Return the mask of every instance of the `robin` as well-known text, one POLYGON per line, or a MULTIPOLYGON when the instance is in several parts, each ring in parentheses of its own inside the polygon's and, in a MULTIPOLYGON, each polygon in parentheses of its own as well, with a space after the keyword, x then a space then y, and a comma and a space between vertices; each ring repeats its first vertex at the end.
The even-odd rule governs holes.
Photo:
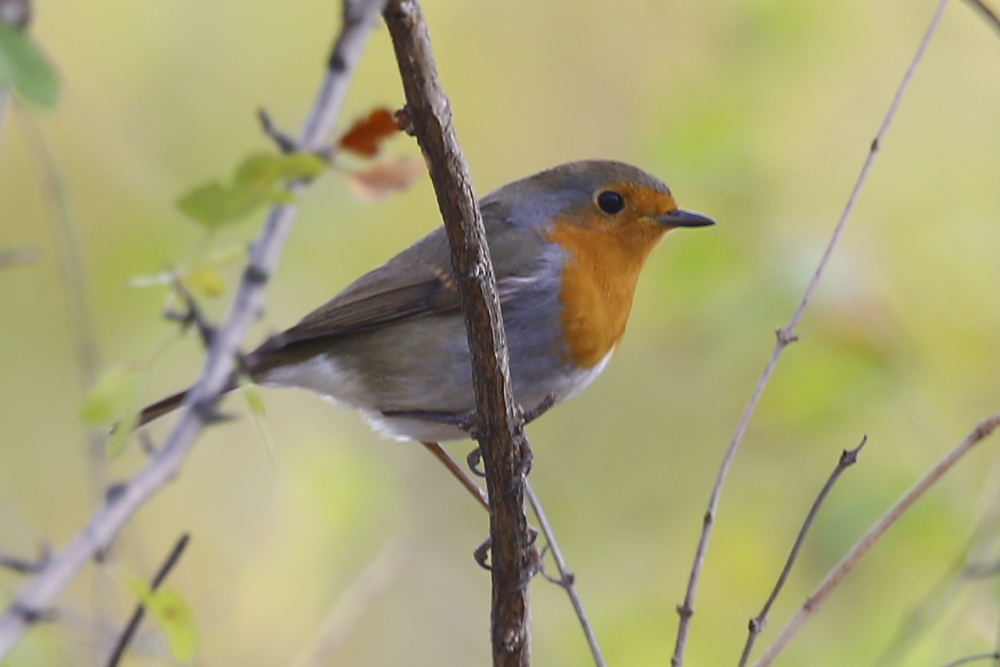
MULTIPOLYGON (((508 343, 514 398, 527 409, 562 402, 582 390, 603 371, 623 336, 640 270, 653 247, 671 228, 713 226, 712 218, 678 208, 668 187, 656 177, 626 163, 593 160, 561 165, 503 186, 482 199, 480 206, 494 269, 508 343)), ((369 272, 286 331, 273 337, 244 358, 244 371, 254 383, 271 387, 300 387, 359 410, 376 430, 396 439, 437 442, 468 437, 463 425, 475 409, 465 322, 451 266, 446 230, 441 226, 381 266, 369 272)), ((180 406, 186 392, 176 393, 142 410, 140 426, 180 406)))

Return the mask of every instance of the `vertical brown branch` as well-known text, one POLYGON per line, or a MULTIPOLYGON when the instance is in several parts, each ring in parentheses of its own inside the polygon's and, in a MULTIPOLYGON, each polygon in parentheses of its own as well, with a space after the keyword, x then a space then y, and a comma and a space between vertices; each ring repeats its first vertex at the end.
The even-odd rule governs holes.
POLYGON ((490 507, 490 534, 492 542, 492 585, 491 630, 494 666, 525 666, 529 664, 528 583, 530 567, 530 545, 522 479, 530 454, 522 434, 522 418, 513 403, 506 344, 493 271, 485 239, 485 233, 466 164, 452 125, 449 103, 439 84, 426 26, 416 0, 392 0, 384 11, 401 73, 407 104, 408 120, 426 158, 451 247, 452 261, 466 316, 477 408, 476 432, 484 458, 490 507))

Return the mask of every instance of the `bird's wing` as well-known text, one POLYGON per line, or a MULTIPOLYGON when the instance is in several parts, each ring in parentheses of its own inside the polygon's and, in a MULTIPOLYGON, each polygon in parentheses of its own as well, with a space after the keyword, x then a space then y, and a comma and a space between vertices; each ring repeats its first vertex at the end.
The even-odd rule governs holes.
POLYGON ((394 322, 414 317, 452 312, 460 308, 459 294, 447 276, 437 274, 432 266, 401 276, 388 266, 382 266, 365 275, 359 282, 307 315, 298 323, 278 337, 286 345, 319 338, 339 337, 368 330, 394 322))
MULTIPOLYGON (((443 227, 439 227, 412 246, 385 264, 364 275, 328 302, 307 315, 298 323, 271 341, 270 349, 311 341, 354 334, 410 318, 454 313, 461 310, 460 298, 450 265, 450 253, 443 227)), ((500 211, 484 207, 487 235, 495 258, 495 268, 501 304, 511 298, 519 291, 531 286, 543 238, 524 240, 524 233, 534 236, 533 232, 518 231, 506 223, 500 211), (504 246, 504 252, 496 253, 499 246, 504 246)))

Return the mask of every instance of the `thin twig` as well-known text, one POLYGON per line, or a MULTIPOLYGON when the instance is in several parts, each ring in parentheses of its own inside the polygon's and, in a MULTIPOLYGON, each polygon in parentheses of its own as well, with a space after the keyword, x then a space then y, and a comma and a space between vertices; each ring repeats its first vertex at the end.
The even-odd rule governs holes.
POLYGON ((386 544, 375 558, 344 591, 336 601, 310 641, 302 648, 293 662, 291 667, 321 667, 331 664, 330 659, 335 650, 351 632, 363 615, 379 597, 400 575, 411 559, 410 549, 405 540, 396 536, 386 544))
MULTIPOLYGON (((63 175, 46 138, 34 118, 14 104, 18 119, 38 165, 51 230, 57 251, 59 269, 62 280, 68 329, 72 341, 77 371, 77 384, 80 397, 84 397, 97 380, 100 361, 90 316, 89 300, 87 294, 87 274, 76 219, 71 206, 63 175)), ((89 428, 85 438, 91 495, 95 500, 102 495, 107 482, 106 467, 105 433, 101 429, 89 428)))
POLYGON ((899 104, 938 24, 948 0, 940 0, 932 19, 892 99, 870 147, 845 205, 814 273, 801 299, 787 324, 776 331, 776 343, 743 411, 724 455, 711 491, 683 602, 677 609, 680 618, 674 651, 671 661, 672 667, 681 667, 700 573, 705 559, 708 543, 722 490, 728 471, 760 398, 783 350, 797 339, 795 330, 824 272, 867 178, 871 166, 885 134, 893 119, 899 104))
POLYGON ((9 103, 11 98, 10 92, 6 84, 0 83, 0 142, 2 142, 4 121, 5 121, 9 103))
POLYGON ((438 442, 432 442, 422 441, 421 443, 433 454, 459 482, 477 501, 488 513, 490 509, 489 501, 486 494, 475 482, 451 457, 438 442))
POLYGON ((1000 660, 1000 652, 994 651, 995 652, 984 653, 967 656, 954 660, 942 666, 943 667, 956 667, 960 665, 976 661, 989 659, 994 660, 1000 660))
POLYGON ((492 585, 491 633, 494 667, 527 667, 529 660, 528 582, 534 569, 533 553, 525 506, 524 480, 531 454, 523 435, 523 418, 513 401, 506 342, 493 269, 485 239, 485 232, 466 164, 452 125, 449 103, 440 86, 427 30, 416 0, 391 0, 383 14, 391 35, 407 101, 407 117, 425 157, 449 240, 453 270, 465 314, 477 410, 475 430, 483 455, 490 506, 491 569, 492 585))
MULTIPOLYGON (((107 667, 116 667, 119 663, 138 629, 145 614, 145 606, 140 602, 133 613, 118 639, 107 662, 107 667)), ((184 533, 178 540, 157 572, 151 582, 150 591, 156 591, 180 559, 190 540, 190 533, 184 533)))
POLYGON ((813 522, 820 508, 828 494, 842 473, 857 461, 857 455, 868 440, 866 435, 854 450, 843 450, 836 466, 819 493, 805 519, 773 589, 765 603, 760 613, 749 622, 749 634, 737 667, 745 667, 753 648, 756 639, 766 626, 769 612, 773 604, 780 593, 797 558, 798 553, 813 522))
POLYGON ((47 564, 51 556, 50 549, 46 546, 42 549, 42 553, 37 559, 33 561, 10 556, 0 553, 0 567, 9 569, 22 574, 33 574, 42 570, 47 564))
POLYGON ((816 613, 829 596, 892 525, 974 446, 993 432, 1000 423, 1000 410, 982 421, 955 447, 932 467, 875 522, 830 572, 806 600, 799 610, 786 624, 760 658, 754 663, 754 667, 768 667, 809 617, 816 613))
MULTIPOLYGON (((186 399, 183 413, 166 442, 124 486, 121 493, 98 506, 85 527, 43 570, 27 582, 8 609, 0 617, 0 660, 8 653, 24 634, 33 618, 51 606, 62 591, 89 560, 104 549, 138 508, 176 474, 228 382, 239 346, 245 334, 261 312, 267 280, 275 266, 297 211, 295 205, 280 205, 272 208, 251 250, 248 264, 225 322, 215 336, 197 381, 186 399)), ((298 143, 305 151, 320 147, 330 130, 346 91, 346 86, 362 49, 383 5, 383 0, 359 0, 345 4, 343 26, 333 48, 320 90, 300 134, 298 143)), ((299 193, 305 185, 293 184, 292 190, 299 193)))
POLYGON ((597 667, 607 667, 602 654, 592 627, 587 617, 581 601, 575 587, 575 575, 568 568, 540 502, 529 482, 526 482, 526 496, 539 522, 540 527, 560 574, 560 579, 556 582, 566 591, 583 630, 594 661, 597 667))
POLYGON ((1000 567, 994 571, 993 563, 980 562, 975 554, 990 552, 1000 529, 1000 495, 993 491, 994 498, 974 527, 968 540, 949 569, 918 603, 913 606, 901 621, 895 634, 875 663, 875 667, 886 667, 899 664, 931 625, 941 618, 950 604, 967 584, 983 577, 992 576, 1000 572, 1000 567))
MULTIPOLYGON (((565 589, 580 623, 597 667, 607 667, 601 652, 597 640, 575 588, 575 575, 568 568, 542 506, 530 483, 526 481, 526 496, 538 520, 543 534, 560 574, 560 578, 550 580, 565 589)), ((422 442, 425 447, 441 462, 476 499, 488 512, 489 506, 486 495, 470 476, 464 471, 438 443, 422 442)))
POLYGON ((994 28, 1000 31, 1000 16, 995 12, 981 0, 964 0, 969 4, 979 11, 983 15, 987 21, 991 23, 994 28))
MULTIPOLYGON (((101 361, 91 316, 88 292, 88 276, 80 235, 78 222, 72 207, 64 176, 47 138, 35 118, 12 99, 11 104, 36 162, 50 229, 54 240, 63 290, 67 329, 71 342, 77 370, 76 377, 78 394, 81 402, 96 382, 101 361)), ((82 445, 85 451, 91 503, 102 499, 108 480, 107 433, 96 425, 82 428, 82 445)), ((109 604, 111 583, 98 568, 92 572, 91 596, 93 629, 96 633, 106 624, 112 613, 109 604)), ((92 661, 97 662, 98 656, 94 655, 92 661)))

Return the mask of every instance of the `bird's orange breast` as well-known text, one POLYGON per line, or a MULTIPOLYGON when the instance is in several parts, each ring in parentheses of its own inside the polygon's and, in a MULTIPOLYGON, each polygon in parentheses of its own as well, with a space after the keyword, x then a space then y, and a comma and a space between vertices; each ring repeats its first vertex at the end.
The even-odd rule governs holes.
POLYGON ((619 343, 624 333, 640 271, 649 252, 666 230, 664 226, 640 220, 628 225, 611 225, 596 221, 592 224, 581 225, 565 220, 556 219, 546 234, 549 241, 559 244, 566 256, 562 269, 559 299, 562 308, 560 320, 570 360, 579 367, 590 368, 606 357, 619 343))

